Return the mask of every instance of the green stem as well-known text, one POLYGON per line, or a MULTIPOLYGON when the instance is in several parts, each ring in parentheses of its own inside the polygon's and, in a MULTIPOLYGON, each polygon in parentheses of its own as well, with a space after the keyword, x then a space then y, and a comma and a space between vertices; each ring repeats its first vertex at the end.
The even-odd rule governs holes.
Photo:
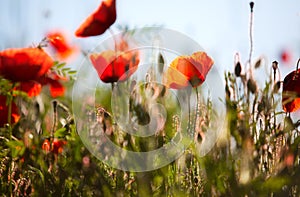
MULTIPOLYGON (((11 123, 12 107, 12 97, 13 96, 9 95, 5 98, 8 99, 8 118, 7 118, 9 134, 9 141, 13 140, 12 139, 12 130, 11 123)), ((9 192, 12 197, 12 173, 13 169, 12 165, 13 159, 12 155, 12 151, 10 151, 10 157, 11 159, 9 167, 9 192)))
POLYGON ((189 90, 188 95, 188 133, 189 135, 193 134, 193 133, 191 125, 192 125, 191 122, 191 103, 190 105, 191 93, 192 90, 189 86, 188 88, 188 92, 189 90))
POLYGON ((195 114, 196 112, 195 117, 195 123, 193 124, 195 124, 194 128, 198 127, 197 126, 196 123, 197 125, 197 119, 199 118, 200 110, 200 103, 199 105, 200 101, 198 89, 197 87, 195 88, 196 94, 196 100, 197 98, 196 103, 196 110, 195 114))
POLYGON ((50 142, 52 145, 52 141, 54 137, 54 134, 57 129, 58 111, 57 113, 57 111, 58 101, 54 100, 52 103, 53 105, 53 124, 52 129, 50 135, 50 142))

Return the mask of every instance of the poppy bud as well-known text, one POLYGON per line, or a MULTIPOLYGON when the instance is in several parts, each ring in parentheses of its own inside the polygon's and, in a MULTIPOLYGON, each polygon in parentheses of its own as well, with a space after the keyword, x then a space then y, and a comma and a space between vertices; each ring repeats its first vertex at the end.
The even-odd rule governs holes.
POLYGON ((255 63, 254 68, 256 69, 260 67, 262 63, 262 58, 259 58, 255 63))
POLYGON ((277 61, 273 61, 272 63, 272 67, 274 71, 278 69, 278 62, 277 61))
POLYGON ((257 109, 259 113, 265 109, 265 103, 262 99, 261 103, 260 101, 257 107, 257 109))
POLYGON ((165 63, 163 55, 160 53, 159 52, 158 63, 158 70, 161 75, 163 72, 164 67, 164 63, 165 63))
POLYGON ((254 82, 253 78, 250 78, 247 82, 247 87, 250 91, 250 92, 254 94, 255 93, 257 92, 257 85, 255 81, 254 82))
POLYGON ((281 82, 279 81, 275 83, 273 87, 273 93, 278 93, 281 86, 281 82))
POLYGON ((254 2, 251 2, 249 3, 251 12, 253 12, 254 4, 254 2))
POLYGON ((236 62, 238 63, 235 65, 235 74, 238 78, 239 77, 241 73, 241 68, 242 70, 240 62, 236 62))

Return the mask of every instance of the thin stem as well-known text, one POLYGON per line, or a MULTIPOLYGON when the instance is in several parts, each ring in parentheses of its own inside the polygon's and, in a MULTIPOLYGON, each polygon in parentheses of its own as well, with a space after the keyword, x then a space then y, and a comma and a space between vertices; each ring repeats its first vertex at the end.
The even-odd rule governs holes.
POLYGON ((190 106, 191 108, 190 99, 191 95, 189 93, 188 98, 188 123, 189 121, 188 127, 188 131, 190 135, 191 132, 191 111, 190 106))
POLYGON ((252 59, 253 47, 253 9, 254 3, 252 2, 250 2, 250 7, 251 11, 250 15, 250 19, 249 26, 250 24, 249 31, 250 47, 249 56, 249 60, 248 60, 250 68, 250 75, 252 76, 251 60, 252 59))
MULTIPOLYGON (((12 139, 12 131, 11 122, 12 106, 12 99, 9 95, 9 98, 7 96, 6 99, 9 99, 8 102, 8 119, 7 117, 8 123, 9 137, 9 141, 13 140, 12 139)), ((9 167, 9 190, 11 197, 12 195, 12 174, 13 168, 12 164, 13 162, 12 157, 13 159, 12 154, 12 152, 10 152, 11 160, 9 167)))
MULTIPOLYGON (((275 109, 275 102, 274 93, 272 93, 272 107, 274 111, 273 112, 273 128, 274 126, 273 131, 274 131, 273 134, 275 134, 276 128, 276 113, 274 107, 275 109)), ((276 85, 276 76, 277 72, 275 71, 279 70, 277 64, 279 63, 276 62, 272 62, 276 64, 276 66, 273 67, 273 72, 274 70, 273 77, 273 85, 276 85)))
POLYGON ((197 121, 199 117, 200 111, 200 100, 197 86, 195 89, 196 93, 196 100, 197 98, 196 103, 196 109, 195 120, 195 124, 196 124, 195 128, 197 128, 197 121))
POLYGON ((57 109, 58 103, 55 99, 52 103, 53 105, 53 114, 54 112, 53 117, 53 124, 52 129, 50 135, 51 140, 50 142, 52 145, 53 136, 54 138, 54 133, 57 129, 57 124, 58 116, 57 109))
MULTIPOLYGON (((8 122, 9 138, 10 142, 13 138, 12 129, 11 123, 12 125, 11 115, 12 117, 12 107, 13 97, 12 92, 11 90, 11 94, 10 94, 5 98, 10 100, 8 100, 8 116, 7 118, 8 122)), ((10 152, 11 160, 9 167, 9 180, 10 178, 9 185, 9 191, 12 197, 12 175, 13 167, 12 152, 10 152)), ((14 83, 13 82, 12 89, 13 90, 16 84, 14 83)))

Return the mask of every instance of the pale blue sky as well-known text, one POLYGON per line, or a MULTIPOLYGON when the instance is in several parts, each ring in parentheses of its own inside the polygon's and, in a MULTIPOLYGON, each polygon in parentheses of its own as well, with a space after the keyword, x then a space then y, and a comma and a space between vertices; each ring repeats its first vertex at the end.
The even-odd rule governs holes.
MULTIPOLYGON (((232 69, 233 65, 233 57, 236 52, 240 52, 243 63, 247 61, 249 50, 249 1, 241 0, 166 0, 117 0, 117 20, 113 28, 120 24, 125 24, 132 28, 155 25, 161 25, 183 33, 189 36, 195 40, 212 55, 220 68, 232 69)), ((75 38, 73 33, 76 29, 87 16, 97 8, 102 0, 53 0, 49 1, 31 0, 22 1, 20 0, 2 0, 0 10, 0 49, 11 47, 24 47, 38 42, 42 39, 46 32, 52 29, 62 29, 70 35, 73 42, 83 45, 85 47, 93 47, 103 39, 106 35, 101 36, 89 39, 81 39, 75 38)), ((268 58, 269 63, 278 58, 278 54, 284 47, 292 50, 294 63, 300 55, 300 1, 292 0, 264 0, 255 2, 254 14, 254 50, 253 59, 263 54, 268 58)), ((282 66, 282 74, 291 71, 294 67, 282 66)))

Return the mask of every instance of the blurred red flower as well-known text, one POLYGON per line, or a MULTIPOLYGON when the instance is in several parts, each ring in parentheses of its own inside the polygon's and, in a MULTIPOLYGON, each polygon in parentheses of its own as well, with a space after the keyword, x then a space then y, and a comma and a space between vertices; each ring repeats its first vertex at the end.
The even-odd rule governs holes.
POLYGON ((290 50, 286 49, 282 50, 280 53, 280 57, 281 61, 285 64, 290 64, 292 60, 292 52, 290 50))
POLYGON ((293 112, 298 110, 299 108, 300 110, 300 69, 297 70, 290 73, 284 78, 283 85, 282 100, 283 110, 286 112, 293 112))
POLYGON ((53 97, 60 96, 64 94, 64 89, 58 80, 61 79, 49 69, 55 64, 51 57, 40 48, 21 48, 19 49, 7 49, 3 51, 0 51, 0 75, 7 79, 11 80, 13 82, 20 82, 20 86, 16 88, 26 92, 27 92, 30 97, 38 95, 41 91, 42 85, 46 85, 50 84, 50 92, 53 97))
POLYGON ((85 37, 101 35, 102 34, 115 22, 116 18, 116 4, 115 0, 104 0, 95 12, 88 17, 75 32, 75 35, 79 37, 85 37))
POLYGON ((56 154, 59 154, 63 152, 63 146, 68 142, 64 140, 59 140, 55 138, 53 141, 52 146, 52 152, 56 154))
MULTIPOLYGON (((6 96, 2 95, 0 95, 0 127, 4 126, 7 122, 8 124, 8 106, 6 104, 6 96)), ((19 112, 18 114, 18 109, 15 103, 13 101, 11 111, 11 124, 17 123, 19 121, 20 117, 19 112)))
POLYGON ((0 51, 0 74, 5 78, 10 80, 14 82, 19 82, 33 80, 44 75, 53 65, 53 61, 51 57, 41 49, 37 48, 22 48, 18 49, 7 49, 3 51, 0 51))
POLYGON ((60 140, 56 138, 52 141, 52 145, 51 145, 49 140, 48 139, 44 140, 43 144, 42 145, 42 149, 47 153, 51 152, 50 151, 55 154, 59 154, 63 152, 63 146, 67 144, 67 141, 63 140, 60 140))
POLYGON ((49 153, 51 149, 50 141, 48 139, 44 140, 44 141, 42 145, 42 149, 47 153, 49 153))
POLYGON ((116 47, 118 51, 108 50, 103 52, 99 54, 94 54, 90 55, 90 59, 93 65, 97 72, 99 77, 103 82, 107 83, 111 83, 120 81, 124 81, 127 79, 137 70, 139 62, 139 54, 137 51, 133 51, 125 52, 125 51, 128 47, 127 42, 123 41, 116 47))
POLYGON ((50 46, 54 49, 57 54, 58 58, 63 60, 69 57, 76 51, 76 48, 68 43, 67 39, 63 33, 58 31, 54 31, 47 34, 47 37, 49 41, 50 46))
POLYGON ((171 88, 175 89, 179 89, 187 87, 191 85, 194 87, 196 87, 202 84, 205 80, 207 74, 211 68, 214 63, 212 59, 204 52, 196 52, 189 56, 180 56, 171 62, 170 66, 167 71, 166 74, 166 85, 171 88))

